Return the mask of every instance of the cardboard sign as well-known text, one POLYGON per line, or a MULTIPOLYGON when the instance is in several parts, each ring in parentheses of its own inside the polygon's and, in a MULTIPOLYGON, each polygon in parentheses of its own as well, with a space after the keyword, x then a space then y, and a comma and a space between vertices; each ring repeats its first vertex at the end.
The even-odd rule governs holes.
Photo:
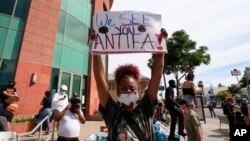
POLYGON ((0 132, 0 141, 16 141, 16 132, 0 132))
POLYGON ((94 22, 93 24, 96 35, 95 39, 92 46, 92 53, 104 54, 125 53, 151 52, 166 52, 166 42, 162 37, 160 33, 160 29, 162 28, 161 23, 161 15, 145 12, 125 11, 123 12, 97 12, 94 17, 94 22))

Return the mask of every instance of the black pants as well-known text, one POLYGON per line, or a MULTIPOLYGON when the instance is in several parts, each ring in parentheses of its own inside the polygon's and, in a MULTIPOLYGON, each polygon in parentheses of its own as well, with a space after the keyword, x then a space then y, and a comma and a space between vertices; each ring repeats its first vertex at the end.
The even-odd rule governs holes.
POLYGON ((235 125, 235 122, 234 115, 227 115, 227 117, 229 121, 229 133, 230 141, 233 141, 231 137, 232 135, 230 134, 233 134, 231 131, 235 125))
POLYGON ((175 130, 177 121, 178 118, 178 133, 181 135, 183 135, 184 131, 184 126, 183 119, 184 121, 183 115, 181 111, 177 110, 174 108, 169 108, 169 112, 171 117, 171 121, 170 130, 169 139, 174 139, 175 134, 175 130))
POLYGON ((58 137, 57 141, 79 141, 79 139, 77 138, 73 138, 69 139, 71 138, 58 137))
POLYGON ((212 118, 214 114, 214 117, 216 117, 216 115, 213 109, 211 108, 209 108, 209 110, 212 118))

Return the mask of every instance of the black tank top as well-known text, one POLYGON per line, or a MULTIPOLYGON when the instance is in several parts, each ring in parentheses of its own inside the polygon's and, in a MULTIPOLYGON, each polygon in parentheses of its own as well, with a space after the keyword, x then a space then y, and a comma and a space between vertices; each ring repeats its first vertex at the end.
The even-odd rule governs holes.
POLYGON ((192 88, 182 88, 183 95, 190 95, 194 97, 195 95, 195 94, 192 88))

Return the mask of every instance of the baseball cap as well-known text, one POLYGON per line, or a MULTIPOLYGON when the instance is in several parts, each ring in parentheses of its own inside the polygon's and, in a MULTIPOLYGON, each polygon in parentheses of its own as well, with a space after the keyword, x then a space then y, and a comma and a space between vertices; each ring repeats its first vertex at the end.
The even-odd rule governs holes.
POLYGON ((69 90, 68 89, 66 85, 61 85, 61 89, 65 91, 69 90))
POLYGON ((248 102, 249 101, 245 98, 242 98, 241 101, 242 104, 247 104, 248 102))

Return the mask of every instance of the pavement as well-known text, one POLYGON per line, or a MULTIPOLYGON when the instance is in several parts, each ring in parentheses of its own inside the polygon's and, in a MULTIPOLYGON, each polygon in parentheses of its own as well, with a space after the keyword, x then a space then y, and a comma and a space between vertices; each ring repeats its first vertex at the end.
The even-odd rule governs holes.
MULTIPOLYGON (((218 117, 211 117, 209 112, 207 108, 205 108, 205 115, 206 123, 203 121, 201 121, 204 141, 229 141, 229 126, 226 124, 222 124, 221 127, 221 131, 220 128, 219 121, 218 117)), ((79 137, 80 141, 85 141, 85 138, 89 136, 91 134, 95 134, 99 132, 100 131, 100 127, 105 125, 106 124, 102 121, 88 121, 83 125, 81 125, 81 130, 80 135, 79 137)), ((31 137, 25 136, 20 138, 20 141, 37 141, 38 139, 38 135, 31 137)), ((223 115, 222 110, 221 108, 215 108, 214 110, 217 115, 223 115)), ((49 135, 42 135, 42 141, 45 141, 45 138, 49 135)))

